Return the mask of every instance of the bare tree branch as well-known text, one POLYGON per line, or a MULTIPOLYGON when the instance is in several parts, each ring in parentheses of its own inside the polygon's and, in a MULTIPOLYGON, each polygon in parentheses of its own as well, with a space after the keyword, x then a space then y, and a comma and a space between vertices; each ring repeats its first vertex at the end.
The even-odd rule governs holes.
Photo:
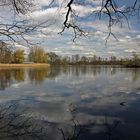
POLYGON ((0 23, 0 40, 5 42, 9 42, 18 43, 18 45, 20 41, 20 43, 22 42, 27 44, 25 45, 34 45, 37 43, 32 43, 31 40, 26 39, 31 36, 31 35, 42 31, 39 31, 43 28, 47 28, 50 24, 50 22, 48 26, 48 19, 42 22, 41 21, 39 22, 30 21, 30 19, 27 19, 21 18, 30 11, 30 9, 33 5, 33 0, 3 0, 1 1, 0 2, 0 7, 7 9, 4 11, 9 13, 8 11, 9 8, 11 12, 10 13, 12 16, 15 15, 17 17, 14 19, 5 19, 5 17, 0 17, 2 19, 0 23), (14 14, 12 13, 14 12, 14 14))
MULTIPOLYGON (((90 5, 91 9, 93 8, 94 10, 91 10, 90 15, 98 15, 99 19, 107 20, 108 22, 108 34, 106 38, 106 43, 110 37, 111 36, 115 38, 117 40, 116 34, 113 32, 112 28, 117 25, 123 26, 121 25, 126 24, 127 24, 129 29, 130 28, 129 23, 129 18, 135 16, 137 16, 139 21, 140 4, 140 0, 136 0, 132 1, 129 5, 125 5, 123 8, 122 5, 119 5, 117 0, 94 0, 101 3, 100 4, 98 8, 98 10, 95 10, 95 5, 94 3, 90 5)), ((27 21, 23 21, 20 23, 16 21, 14 23, 10 24, 1 23, 0 26, 0 37, 5 39, 5 37, 14 42, 15 42, 20 39, 26 40, 24 36, 28 34, 41 27, 42 27, 43 23, 34 25, 27 23, 27 21)), ((76 38, 80 36, 86 36, 87 34, 85 30, 78 20, 79 18, 80 20, 80 13, 76 14, 73 5, 77 5, 81 6, 81 5, 85 6, 86 0, 83 2, 84 1, 79 2, 79 0, 70 0, 67 2, 66 9, 65 18, 63 22, 63 27, 61 32, 59 33, 61 34, 67 29, 72 29, 74 37, 73 36, 73 40, 74 42, 76 38)), ((0 2, 0 6, 8 7, 15 12, 16 15, 21 14, 23 15, 27 13, 34 4, 33 5, 33 0, 3 0, 0 2)), ((48 7, 50 7, 56 2, 55 0, 51 0, 49 4, 48 3, 48 7)), ((95 20, 93 16, 93 18, 93 23, 95 20)), ((28 40, 27 43, 29 43, 28 40)), ((63 5, 58 5, 61 6, 63 5)))
MULTIPOLYGON (((117 38, 114 32, 112 32, 112 30, 113 26, 117 25, 121 25, 122 27, 122 23, 123 25, 125 21, 128 26, 128 28, 130 28, 129 23, 128 17, 133 16, 138 16, 139 18, 140 5, 140 1, 138 0, 136 0, 129 5, 130 6, 122 7, 124 8, 118 6, 117 0, 99 0, 97 1, 101 1, 100 10, 94 10, 90 13, 92 15, 98 15, 99 19, 100 19, 105 16, 108 21, 108 34, 106 38, 106 43, 110 37, 111 36, 113 36, 117 41, 117 38)), ((80 36, 85 35, 85 34, 84 30, 77 24, 75 24, 79 15, 78 15, 75 17, 73 13, 74 13, 74 9, 72 7, 73 3, 74 4, 80 5, 77 0, 70 0, 67 5, 67 11, 65 15, 65 19, 63 24, 64 26, 61 33, 63 33, 65 30, 65 28, 72 28, 74 32, 74 40, 79 34, 80 36), (71 19, 72 17, 72 21, 71 19)), ((94 5, 92 5, 91 8, 93 7, 93 9, 94 9, 94 5)), ((84 1, 83 4, 84 6, 84 1)))

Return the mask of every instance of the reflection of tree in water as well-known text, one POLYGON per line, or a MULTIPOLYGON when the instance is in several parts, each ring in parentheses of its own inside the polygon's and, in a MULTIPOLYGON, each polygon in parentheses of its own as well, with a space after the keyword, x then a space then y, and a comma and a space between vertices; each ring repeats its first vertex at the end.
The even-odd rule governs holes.
POLYGON ((51 79, 55 79, 59 74, 60 76, 61 68, 60 66, 50 66, 48 70, 49 71, 48 74, 48 78, 51 79))
POLYGON ((139 80, 140 78, 140 69, 138 68, 133 68, 132 71, 132 80, 135 81, 139 80))
POLYGON ((73 66, 53 66, 55 65, 51 66, 47 69, 48 71, 48 76, 46 76, 50 79, 53 79, 57 77, 59 75, 63 74, 76 76, 80 77, 78 76, 83 76, 87 74, 91 76, 95 76, 100 74, 103 73, 111 72, 112 76, 114 74, 116 74, 116 70, 114 67, 113 71, 110 71, 110 68, 101 66, 89 66, 85 65, 77 66, 79 65, 73 66))
POLYGON ((13 75, 15 79, 17 82, 21 82, 24 81, 25 75, 25 69, 20 68, 22 69, 17 69, 13 70, 13 75))
POLYGON ((28 71, 28 75, 30 79, 31 82, 37 84, 38 84, 42 83, 45 79, 46 78, 48 77, 48 69, 44 68, 30 68, 28 71))
POLYGON ((14 69, 0 69, 0 90, 3 90, 11 85, 13 79, 17 81, 15 82, 21 82, 25 80, 26 75, 28 75, 29 78, 32 83, 39 84, 43 82, 46 78, 50 79, 54 79, 58 76, 63 74, 73 76, 77 76, 77 77, 86 75, 92 77, 94 77, 98 75, 105 74, 114 75, 119 72, 124 72, 127 74, 132 73, 132 75, 130 75, 130 79, 132 76, 132 80, 135 81, 140 79, 140 71, 138 68, 134 69, 128 69, 114 68, 103 66, 102 67, 98 66, 90 66, 83 65, 79 66, 51 66, 48 68, 43 67, 37 68, 29 68, 28 71, 24 68, 14 69))
POLYGON ((77 77, 86 75, 95 76, 101 73, 101 72, 105 72, 105 68, 96 66, 91 66, 83 65, 79 66, 78 65, 74 66, 70 66, 65 68, 68 70, 64 70, 68 72, 67 73, 74 76, 79 76, 77 77))
POLYGON ((0 90, 4 90, 5 88, 10 86, 12 82, 13 78, 14 79, 18 82, 20 82, 24 81, 25 75, 25 69, 0 69, 0 90))
POLYGON ((111 74, 111 75, 115 75, 116 73, 116 68, 110 68, 111 74))
POLYGON ((37 123, 34 119, 29 116, 27 117, 24 116, 24 114, 23 110, 21 111, 17 108, 18 104, 9 104, 11 105, 6 105, 0 106, 0 139, 3 140, 21 140, 25 139, 34 140, 45 140, 46 138, 46 132, 45 127, 41 126, 41 124, 37 123))
POLYGON ((0 69, 0 90, 4 90, 5 88, 10 86, 11 80, 11 71, 8 69, 0 69))
POLYGON ((79 77, 79 76, 88 74, 90 75, 94 75, 92 76, 99 74, 105 70, 101 67, 96 67, 83 65, 81 66, 75 65, 77 66, 52 66, 49 68, 48 77, 49 79, 53 79, 59 75, 62 74, 77 76, 79 77))

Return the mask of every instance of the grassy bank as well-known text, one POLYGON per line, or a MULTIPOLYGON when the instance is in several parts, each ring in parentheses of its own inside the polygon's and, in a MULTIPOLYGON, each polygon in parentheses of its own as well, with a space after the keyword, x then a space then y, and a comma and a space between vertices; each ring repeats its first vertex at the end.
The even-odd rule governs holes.
POLYGON ((43 63, 34 63, 30 64, 0 64, 0 67, 39 67, 46 66, 44 67, 49 66, 49 64, 43 63))

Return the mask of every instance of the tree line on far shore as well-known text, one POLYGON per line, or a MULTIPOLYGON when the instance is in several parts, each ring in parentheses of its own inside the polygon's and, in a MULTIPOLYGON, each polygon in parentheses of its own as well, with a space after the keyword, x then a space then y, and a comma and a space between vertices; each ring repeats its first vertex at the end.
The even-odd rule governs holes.
POLYGON ((52 65, 83 65, 81 64, 88 65, 121 65, 131 67, 140 67, 140 58, 137 53, 133 53, 131 58, 121 58, 119 59, 115 56, 111 56, 110 58, 106 58, 98 57, 95 55, 89 57, 87 56, 81 56, 78 54, 70 56, 60 56, 53 52, 46 52, 43 48, 39 47, 31 47, 28 54, 25 54, 24 50, 22 49, 14 49, 6 44, 5 43, 1 43, 0 46, 0 63, 2 63, 6 64, 6 63, 10 64, 14 63, 16 64, 29 63, 48 63, 52 65))
POLYGON ((48 53, 48 62, 53 65, 57 64, 68 65, 121 65, 127 67, 140 67, 140 58, 138 54, 134 53, 133 53, 131 58, 117 58, 116 56, 112 56, 108 58, 103 58, 99 56, 99 57, 95 55, 89 57, 87 56, 81 56, 78 54, 70 56, 63 56, 63 57, 58 55, 53 52, 49 52, 51 53, 48 53))

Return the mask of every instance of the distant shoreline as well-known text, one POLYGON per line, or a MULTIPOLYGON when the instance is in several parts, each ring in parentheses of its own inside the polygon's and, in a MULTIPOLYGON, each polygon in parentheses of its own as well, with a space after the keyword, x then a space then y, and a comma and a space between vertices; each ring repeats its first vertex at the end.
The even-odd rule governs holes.
MULTIPOLYGON (((23 64, 4 64, 0 63, 0 68, 8 68, 8 67, 12 68, 16 68, 29 67, 48 67, 51 65, 49 64, 45 63, 29 63, 25 64, 27 63, 23 64)), ((88 65, 97 67, 97 66, 101 67, 99 66, 104 66, 116 68, 118 67, 125 68, 140 68, 140 66, 126 65, 98 65, 84 64, 84 65, 88 66, 88 65)), ((59 66, 81 66, 83 65, 75 64, 69 64, 67 65, 59 64, 59 66)), ((52 65, 50 66, 53 66, 54 66, 54 65, 52 65)), ((55 67, 56 66, 57 66, 56 64, 55 67)))
POLYGON ((42 68, 43 66, 47 67, 51 65, 44 63, 33 63, 31 64, 0 64, 0 68, 3 67, 37 67, 41 66, 42 68))

